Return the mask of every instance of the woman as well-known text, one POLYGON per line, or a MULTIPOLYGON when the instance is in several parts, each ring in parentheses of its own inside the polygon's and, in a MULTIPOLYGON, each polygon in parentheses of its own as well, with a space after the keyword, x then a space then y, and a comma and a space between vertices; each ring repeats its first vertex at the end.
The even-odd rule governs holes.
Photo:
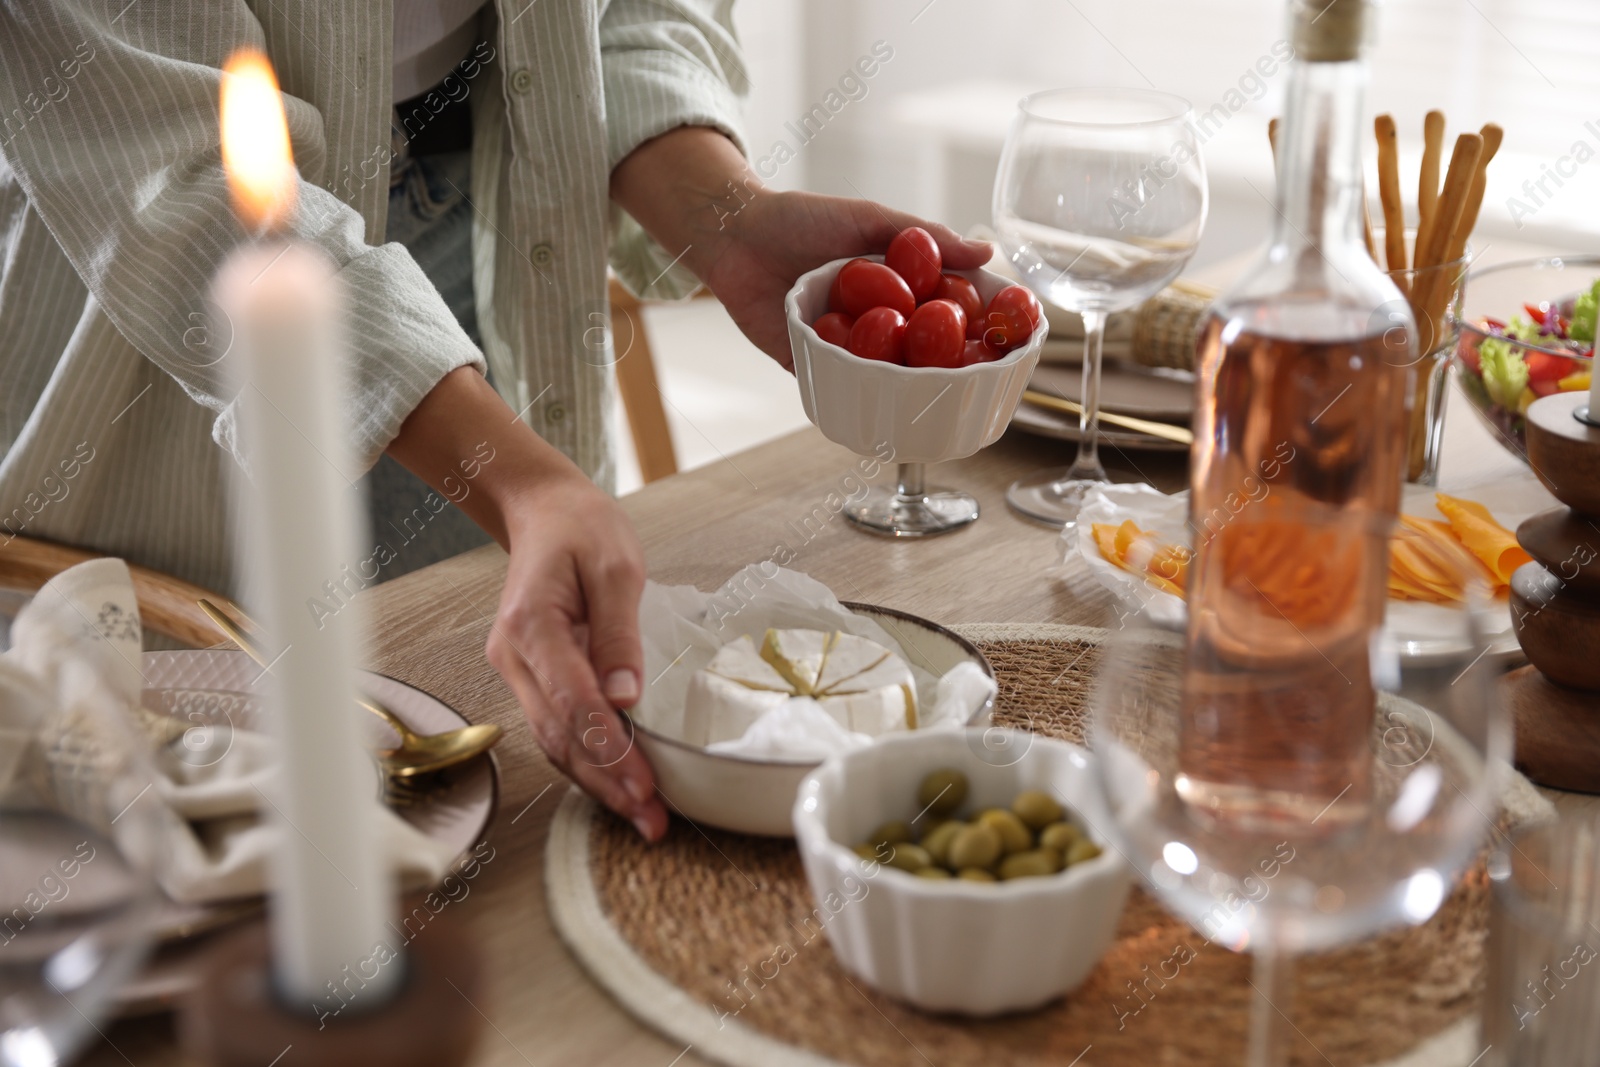
MULTIPOLYGON (((226 454, 248 467, 237 440, 224 337, 214 336, 205 296, 220 261, 245 235, 231 213, 218 148, 219 66, 240 46, 264 50, 279 73, 301 184, 290 235, 317 244, 335 260, 349 297, 352 388, 344 403, 354 451, 368 467, 385 455, 448 499, 510 553, 510 569, 487 648, 552 761, 653 840, 667 825, 648 765, 637 751, 614 763, 585 755, 624 748, 616 707, 631 706, 643 685, 636 612, 644 575, 639 543, 612 498, 606 427, 612 377, 605 299, 607 260, 635 291, 674 297, 705 283, 756 345, 788 365, 782 297, 798 274, 833 258, 880 249, 913 219, 866 202, 766 190, 745 165, 737 124, 746 78, 724 1, 650 0, 364 0, 0 0, 0 542, 20 533, 109 552, 223 590, 239 585, 226 528, 226 454)), ((386 461, 367 484, 375 537, 402 534, 381 579, 472 543, 442 501, 386 461)), ((988 251, 930 224, 952 269, 979 266, 988 251)))

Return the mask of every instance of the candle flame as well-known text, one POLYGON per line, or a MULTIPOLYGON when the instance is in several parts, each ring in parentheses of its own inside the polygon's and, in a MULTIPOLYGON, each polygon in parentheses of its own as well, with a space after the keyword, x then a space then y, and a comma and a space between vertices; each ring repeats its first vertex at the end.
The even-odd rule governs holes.
POLYGON ((222 159, 236 212, 247 228, 277 229, 295 205, 296 179, 286 119, 275 75, 267 58, 256 50, 240 49, 224 64, 220 98, 222 159))

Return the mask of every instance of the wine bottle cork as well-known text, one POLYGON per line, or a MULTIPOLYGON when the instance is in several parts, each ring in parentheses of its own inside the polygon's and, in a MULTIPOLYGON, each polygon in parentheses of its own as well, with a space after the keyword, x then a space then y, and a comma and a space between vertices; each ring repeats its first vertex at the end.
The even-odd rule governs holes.
POLYGON ((1366 40, 1369 20, 1369 0, 1291 0, 1291 40, 1297 60, 1304 62, 1347 62, 1359 59, 1366 40))

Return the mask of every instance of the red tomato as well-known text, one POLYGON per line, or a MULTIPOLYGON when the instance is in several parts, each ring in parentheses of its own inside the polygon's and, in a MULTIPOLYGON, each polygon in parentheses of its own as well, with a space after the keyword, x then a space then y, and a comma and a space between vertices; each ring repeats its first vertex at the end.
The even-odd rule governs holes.
POLYGON ((1522 354, 1528 369, 1528 376, 1530 385, 1541 382, 1558 380, 1574 372, 1574 367, 1579 366, 1575 362, 1564 357, 1538 352, 1524 350, 1522 354))
POLYGON ((906 318, 891 307, 872 307, 858 317, 851 330, 846 348, 858 357, 903 365, 906 318))
POLYGON ((1481 376, 1481 359, 1479 353, 1479 342, 1476 337, 1469 336, 1467 332, 1463 331, 1460 337, 1458 351, 1460 359, 1473 373, 1481 376))
POLYGON ((966 317, 966 338, 977 339, 982 335, 984 306, 981 296, 973 283, 958 275, 942 274, 933 298, 951 300, 960 306, 966 317))
POLYGON ((1003 358, 1005 353, 997 351, 991 348, 981 339, 969 339, 964 342, 961 366, 970 366, 978 363, 994 361, 1003 358))
MULTIPOLYGON (((840 290, 840 279, 843 274, 843 268, 838 272, 830 286, 828 308, 829 312, 845 312, 840 290)), ((850 262, 868 262, 863 259, 858 258, 850 262)))
POLYGON ((905 337, 906 365, 912 367, 936 367, 953 368, 962 366, 966 327, 965 313, 959 305, 950 300, 934 299, 919 306, 907 322, 905 337))
POLYGON ((1020 285, 1012 285, 1003 289, 990 301, 985 316, 984 341, 992 348, 1005 352, 1025 344, 1043 318, 1041 305, 1031 291, 1020 285))
POLYGON ((865 260, 856 260, 844 265, 839 274, 840 294, 845 312, 858 317, 875 307, 889 307, 906 318, 915 310, 916 300, 906 282, 895 272, 883 264, 865 260))
POLYGON ((830 312, 820 317, 812 327, 822 340, 840 347, 847 347, 850 332, 855 320, 850 316, 840 312, 830 312))
POLYGON ((1539 398, 1552 395, 1560 391, 1558 380, 1550 379, 1536 381, 1530 381, 1528 388, 1539 398))
POLYGON ((918 303, 924 302, 934 295, 941 278, 942 258, 936 243, 929 232, 920 227, 911 227, 899 232, 889 245, 885 258, 886 264, 905 280, 918 303))

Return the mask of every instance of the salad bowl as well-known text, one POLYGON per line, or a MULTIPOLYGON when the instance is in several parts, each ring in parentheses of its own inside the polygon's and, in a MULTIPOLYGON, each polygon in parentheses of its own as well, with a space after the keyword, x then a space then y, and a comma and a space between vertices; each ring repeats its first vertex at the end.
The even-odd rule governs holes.
POLYGON ((1559 392, 1587 390, 1590 386, 1600 292, 1600 255, 1572 255, 1513 261, 1475 270, 1468 275, 1467 300, 1453 361, 1461 388, 1474 409, 1507 448, 1526 462, 1526 411, 1535 400, 1559 392))

